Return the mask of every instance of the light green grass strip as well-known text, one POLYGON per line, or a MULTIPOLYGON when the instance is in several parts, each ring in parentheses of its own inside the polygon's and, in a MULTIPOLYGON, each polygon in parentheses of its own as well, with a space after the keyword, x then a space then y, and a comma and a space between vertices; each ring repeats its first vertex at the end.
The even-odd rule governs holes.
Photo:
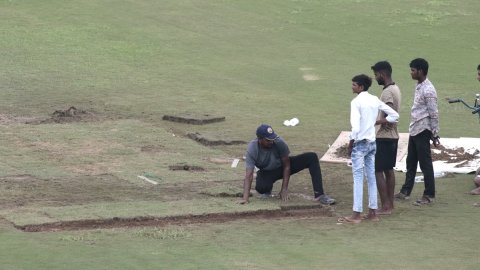
POLYGON ((57 207, 23 208, 12 210, 6 210, 0 211, 0 215, 17 225, 37 224, 64 221, 87 219, 104 219, 118 217, 152 216, 159 217, 187 215, 196 215, 208 213, 228 213, 246 211, 280 209, 278 201, 274 200, 256 201, 254 204, 242 205, 237 204, 235 200, 231 199, 212 198, 214 199, 198 200, 193 201, 188 200, 161 202, 144 201, 130 202, 93 204, 74 206, 57 207))

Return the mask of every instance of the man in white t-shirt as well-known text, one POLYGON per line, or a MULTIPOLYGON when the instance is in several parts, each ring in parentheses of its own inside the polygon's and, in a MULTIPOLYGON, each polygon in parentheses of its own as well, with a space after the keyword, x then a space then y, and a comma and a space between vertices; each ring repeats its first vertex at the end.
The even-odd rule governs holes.
POLYGON ((358 95, 351 102, 351 107, 350 120, 352 128, 348 150, 352 160, 353 188, 353 212, 351 216, 338 218, 338 222, 345 223, 357 224, 361 222, 363 218, 373 221, 378 221, 378 217, 376 213, 377 207, 377 190, 375 174, 375 164, 376 142, 375 125, 379 110, 387 114, 386 120, 391 123, 397 122, 399 117, 398 113, 390 107, 379 100, 376 96, 372 95, 367 92, 373 80, 365 74, 361 74, 352 78, 352 92, 358 95), (369 210, 366 216, 362 218, 363 204, 363 185, 364 175, 367 175, 368 191, 368 206, 369 210))

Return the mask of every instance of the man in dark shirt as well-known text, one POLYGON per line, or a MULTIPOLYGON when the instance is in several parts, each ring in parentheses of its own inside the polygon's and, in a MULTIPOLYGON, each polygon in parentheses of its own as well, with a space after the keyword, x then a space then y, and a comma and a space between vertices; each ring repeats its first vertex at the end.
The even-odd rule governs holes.
POLYGON ((263 124, 258 127, 256 132, 257 138, 251 141, 247 147, 246 156, 246 172, 244 182, 244 187, 243 198, 240 202, 241 205, 249 202, 250 191, 255 167, 259 169, 256 179, 256 191, 261 194, 270 195, 272 190, 273 185, 278 179, 283 179, 281 190, 279 196, 284 201, 288 201, 288 187, 290 176, 308 167, 311 176, 314 192, 314 201, 319 201, 320 203, 329 205, 335 203, 335 200, 324 193, 322 183, 321 171, 318 157, 316 153, 312 152, 305 153, 295 156, 289 157, 290 152, 287 144, 281 137, 277 136, 270 125, 263 124))

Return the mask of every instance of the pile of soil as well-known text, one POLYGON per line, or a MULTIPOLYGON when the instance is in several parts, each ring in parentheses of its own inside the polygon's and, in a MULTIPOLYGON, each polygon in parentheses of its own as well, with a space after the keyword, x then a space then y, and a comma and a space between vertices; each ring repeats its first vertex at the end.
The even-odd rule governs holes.
POLYGON ((445 148, 443 145, 439 145, 439 146, 435 148, 432 144, 431 146, 432 152, 432 159, 433 161, 442 160, 447 162, 448 163, 456 163, 464 161, 469 161, 473 160, 477 158, 476 156, 480 153, 480 151, 476 150, 473 154, 467 153, 463 147, 462 147, 454 149, 445 148), (442 151, 440 153, 436 153, 433 151, 434 149, 442 151))
MULTIPOLYGON (((473 154, 466 152, 464 148, 462 147, 454 149, 447 148, 442 145, 435 147, 431 144, 432 154, 432 160, 435 161, 441 160, 450 163, 467 162, 476 159, 478 154, 480 154, 480 151, 476 150, 473 154), (439 150, 441 151, 435 154, 439 150)), ((348 152, 348 144, 346 144, 336 149, 335 155, 340 158, 345 158, 349 159, 348 152)))
POLYGON ((343 158, 350 159, 350 156, 348 154, 348 144, 344 144, 346 145, 343 145, 338 148, 337 149, 335 153, 336 156, 340 158, 343 158))
POLYGON ((84 110, 80 110, 73 106, 72 106, 65 110, 57 110, 52 113, 51 117, 46 119, 40 120, 36 120, 25 122, 28 124, 39 124, 60 123, 83 122, 98 120, 96 116, 93 112, 89 112, 84 110))

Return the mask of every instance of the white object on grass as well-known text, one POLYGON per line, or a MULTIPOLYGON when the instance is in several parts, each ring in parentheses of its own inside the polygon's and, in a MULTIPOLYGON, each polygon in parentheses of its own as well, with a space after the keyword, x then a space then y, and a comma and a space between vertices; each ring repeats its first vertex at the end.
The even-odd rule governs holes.
POLYGON ((297 126, 295 125, 299 124, 299 119, 297 118, 293 118, 289 120, 291 121, 290 122, 291 126, 297 126))
POLYGON ((418 183, 423 182, 424 182, 423 178, 425 177, 423 176, 418 176, 414 178, 414 181, 418 183))
POLYGON ((154 185, 157 185, 158 183, 158 182, 151 180, 144 176, 138 175, 137 177, 146 181, 154 185))
POLYGON ((236 168, 240 160, 236 158, 232 161, 231 168, 236 168))
MULTIPOLYGON (((440 178, 445 176, 448 174, 445 172, 441 171, 439 172, 434 172, 434 178, 440 178)), ((421 176, 417 176, 414 178, 415 182, 419 183, 420 182, 424 182, 424 177, 422 174, 421 176)))
POLYGON ((282 123, 286 126, 295 126, 299 123, 299 119, 297 118, 293 118, 289 120, 286 120, 282 123))

